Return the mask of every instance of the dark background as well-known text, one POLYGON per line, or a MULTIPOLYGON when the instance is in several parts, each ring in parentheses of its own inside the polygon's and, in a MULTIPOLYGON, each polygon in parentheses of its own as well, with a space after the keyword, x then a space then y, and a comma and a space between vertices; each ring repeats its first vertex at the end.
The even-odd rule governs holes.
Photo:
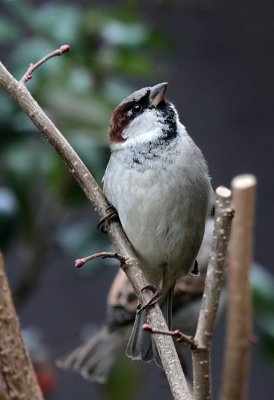
MULTIPOLYGON (((209 164, 213 188, 223 184, 228 186, 235 175, 243 173, 253 173, 258 181, 254 251, 254 258, 273 272, 274 249, 273 242, 273 205, 274 183, 273 153, 274 137, 273 133, 274 99, 273 95, 274 77, 273 49, 274 45, 273 1, 229 1, 225 2, 192 0, 194 1, 158 1, 140 5, 139 12, 144 21, 167 33, 173 44, 169 52, 155 56, 159 64, 168 64, 169 68, 160 80, 169 82, 168 97, 176 106, 182 121, 190 134, 202 150, 209 164)), ((105 297, 116 267, 109 267, 92 282, 78 277, 73 267, 73 262, 68 256, 57 260, 51 257, 41 281, 30 302, 26 303, 20 311, 22 327, 33 325, 42 328, 53 341, 60 342, 64 336, 75 338, 77 330, 89 321, 99 322, 103 319, 105 311, 105 297)), ((274 388, 272 367, 263 361, 259 343, 253 347, 252 355, 249 399, 273 399, 274 388)), ((58 391, 52 395, 51 400, 90 399, 102 399, 104 394, 100 388, 85 381, 76 375, 60 371, 58 391)), ((136 399, 156 397, 160 400, 170 398, 169 392, 155 367, 145 365, 143 369, 144 373, 136 399)), ((214 391, 217 392, 220 385, 224 334, 224 318, 218 324, 213 349, 213 361, 214 391)), ((157 80, 135 79, 136 87, 157 84, 157 80)), ((17 262, 10 253, 7 257, 7 264, 11 266, 17 262)), ((91 213, 87 205, 86 214, 91 213)), ((109 7, 109 2, 104 2, 105 6, 109 7)))

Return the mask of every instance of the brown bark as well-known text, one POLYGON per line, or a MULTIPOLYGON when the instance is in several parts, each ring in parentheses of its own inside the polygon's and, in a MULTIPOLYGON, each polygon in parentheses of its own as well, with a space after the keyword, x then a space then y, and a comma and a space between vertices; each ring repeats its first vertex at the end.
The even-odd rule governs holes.
POLYGON ((228 274, 228 304, 227 333, 225 359, 223 378, 223 384, 220 396, 221 400, 244 400, 246 397, 250 354, 252 321, 251 308, 250 268, 252 260, 254 213, 256 178, 251 175, 242 175, 233 179, 232 184, 232 192, 233 206, 235 209, 235 218, 232 225, 230 252, 230 264, 228 274))
POLYGON ((224 265, 230 233, 231 224, 234 213, 231 207, 231 191, 224 187, 218 187, 216 191, 217 197, 215 211, 215 219, 213 235, 211 251, 207 272, 203 299, 197 327, 196 334, 194 339, 198 346, 192 351, 193 368, 194 388, 195 400, 210 400, 212 396, 211 379, 211 342, 216 319, 219 300, 223 284, 224 265))
POLYGON ((13 303, 4 268, 3 256, 0 253, 0 341, 0 400, 42 400, 43 398, 37 382, 35 373, 29 356, 23 341, 20 331, 20 325, 13 303))

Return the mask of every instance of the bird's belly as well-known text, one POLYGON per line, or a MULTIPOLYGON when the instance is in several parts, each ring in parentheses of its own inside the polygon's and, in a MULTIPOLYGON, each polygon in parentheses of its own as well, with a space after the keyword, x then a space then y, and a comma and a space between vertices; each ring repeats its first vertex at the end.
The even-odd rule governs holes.
POLYGON ((166 171, 161 171, 156 175, 150 170, 139 173, 134 170, 122 171, 122 175, 116 174, 110 182, 105 182, 105 192, 110 202, 116 207, 124 230, 143 264, 145 273, 150 282, 157 285, 163 276, 163 271, 167 274, 173 274, 169 279, 173 281, 188 272, 199 249, 203 235, 206 203, 203 208, 195 198, 195 191, 191 187, 192 197, 188 196, 189 187, 176 184, 172 185, 166 171))

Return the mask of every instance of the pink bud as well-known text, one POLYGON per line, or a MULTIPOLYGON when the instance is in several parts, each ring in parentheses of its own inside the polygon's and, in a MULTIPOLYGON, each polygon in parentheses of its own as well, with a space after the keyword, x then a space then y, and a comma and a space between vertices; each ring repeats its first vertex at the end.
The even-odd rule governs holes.
POLYGON ((70 46, 67 44, 63 44, 65 45, 60 46, 59 50, 60 50, 62 54, 67 52, 70 51, 70 46))
POLYGON ((85 263, 86 262, 82 259, 76 259, 75 262, 75 267, 78 268, 82 267, 85 263))
POLYGON ((148 332, 151 332, 152 334, 153 329, 152 328, 149 324, 145 323, 145 325, 144 323, 142 327, 143 329, 144 330, 148 332))

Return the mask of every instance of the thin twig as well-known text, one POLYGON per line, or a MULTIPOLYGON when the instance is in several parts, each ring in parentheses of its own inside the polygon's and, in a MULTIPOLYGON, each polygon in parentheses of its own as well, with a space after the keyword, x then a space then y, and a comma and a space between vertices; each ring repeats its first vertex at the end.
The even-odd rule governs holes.
POLYGON ((113 258, 118 260, 122 265, 126 263, 126 258, 120 254, 119 253, 107 252, 99 252, 83 258, 75 260, 75 266, 76 268, 80 268, 85 264, 88 262, 97 258, 103 258, 101 259, 109 258, 113 258))
MULTIPOLYGON (((77 181, 87 197, 101 217, 104 216, 109 205, 102 191, 87 168, 79 157, 60 132, 46 115, 28 91, 25 86, 16 81, 0 62, 0 86, 9 93, 41 132, 49 143, 53 146, 67 166, 69 170, 77 181)), ((124 268, 128 278, 132 285, 139 300, 143 304, 148 303, 154 293, 149 289, 141 291, 143 287, 149 287, 149 283, 143 273, 139 262, 131 246, 118 221, 112 221, 106 229, 110 238, 118 253, 123 255, 126 260, 126 264, 124 268)), ((190 400, 192 399, 185 376, 184 375, 181 366, 172 338, 164 335, 155 335, 155 341, 170 387, 174 400, 190 400)), ((155 329, 160 329, 167 330, 167 324, 161 312, 159 305, 155 304, 153 307, 149 307, 147 311, 149 324, 155 329)))
POLYGON ((44 57, 34 64, 31 63, 28 69, 21 79, 19 83, 23 84, 29 80, 32 79, 32 73, 40 66, 50 59, 54 57, 59 56, 69 51, 70 50, 70 46, 66 44, 61 46, 60 47, 60 48, 50 53, 44 57))
POLYGON ((198 344, 197 348, 192 351, 193 368, 194 388, 195 400, 210 400, 212 396, 211 381, 211 359, 210 355, 211 349, 211 343, 216 317, 218 305, 223 283, 223 270, 224 264, 230 232, 231 224, 234 213, 231 207, 231 191, 224 187, 218 187, 216 191, 217 196, 215 210, 215 219, 212 243, 212 248, 206 278, 204 293, 195 337, 194 339, 198 344))
POLYGON ((250 269, 252 259, 253 237, 254 213, 256 178, 252 175, 242 175, 233 179, 232 184, 232 194, 233 204, 236 213, 232 227, 230 247, 230 262, 228 270, 228 305, 226 349, 223 376, 223 383, 220 396, 221 400, 244 400, 246 397, 250 354, 252 325, 251 304, 250 269))
POLYGON ((183 342, 189 345, 191 349, 196 349, 197 347, 197 343, 194 339, 194 338, 188 335, 184 334, 178 329, 177 329, 173 331, 156 330, 152 328, 149 324, 144 324, 142 328, 146 331, 152 334, 158 334, 167 335, 172 337, 176 339, 176 342, 181 343, 183 342))

